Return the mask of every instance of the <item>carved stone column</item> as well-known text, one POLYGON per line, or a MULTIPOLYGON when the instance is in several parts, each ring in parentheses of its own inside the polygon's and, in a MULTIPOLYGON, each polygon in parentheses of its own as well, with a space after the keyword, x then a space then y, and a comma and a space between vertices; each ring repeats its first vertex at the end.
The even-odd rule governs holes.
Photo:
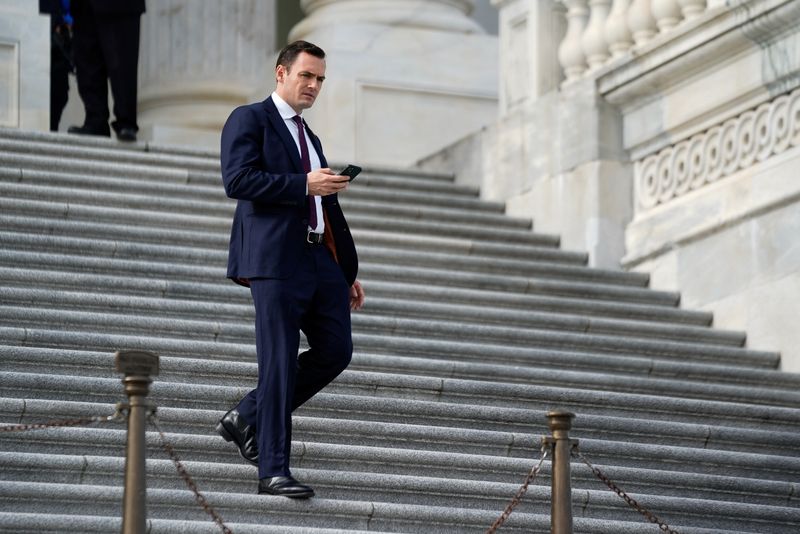
POLYGON ((252 0, 148 0, 148 10, 142 20, 139 71, 139 103, 138 116, 143 138, 164 142, 195 142, 218 147, 219 130, 232 109, 236 106, 261 97, 272 87, 271 74, 273 70, 275 31, 274 1, 252 0))
POLYGON ((312 128, 323 140, 327 159, 332 162, 404 166, 411 165, 490 123, 497 118, 498 39, 485 33, 469 15, 474 7, 474 0, 302 0, 301 5, 307 15, 289 34, 289 40, 304 39, 321 46, 327 53, 326 83, 314 107, 304 114, 312 128))

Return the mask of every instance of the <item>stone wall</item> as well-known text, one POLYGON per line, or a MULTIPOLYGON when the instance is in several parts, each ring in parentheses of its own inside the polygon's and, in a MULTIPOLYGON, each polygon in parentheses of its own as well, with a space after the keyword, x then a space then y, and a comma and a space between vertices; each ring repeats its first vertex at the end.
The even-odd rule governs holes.
POLYGON ((38 3, 27 0, 0 0, 0 126, 45 131, 49 129, 50 32, 50 16, 38 14, 38 3))
POLYGON ((565 0, 561 2, 532 2, 528 0, 496 0, 501 10, 500 40, 540 44, 535 50, 556 47, 542 42, 557 37, 561 79, 554 84, 553 59, 507 47, 504 53, 523 57, 527 72, 514 68, 520 57, 503 57, 500 64, 508 66, 501 82, 501 116, 498 122, 419 162, 421 167, 441 170, 453 164, 460 182, 481 185, 484 198, 505 201, 509 213, 533 218, 535 230, 561 234, 563 247, 590 251, 590 264, 652 272, 652 287, 682 292, 684 306, 712 310, 718 327, 748 331, 750 346, 781 351, 785 370, 800 371, 800 334, 787 323, 797 313, 800 288, 800 188, 795 177, 800 159, 800 102, 800 26, 800 2, 789 0, 750 2, 565 0), (560 35, 549 17, 560 14, 567 20, 560 35), (541 80, 520 93, 519 78, 541 80))

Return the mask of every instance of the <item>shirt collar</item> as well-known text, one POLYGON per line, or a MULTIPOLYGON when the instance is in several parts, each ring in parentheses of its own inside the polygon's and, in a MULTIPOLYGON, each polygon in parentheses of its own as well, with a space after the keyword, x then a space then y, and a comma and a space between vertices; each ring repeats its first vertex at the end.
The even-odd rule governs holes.
POLYGON ((279 113, 284 120, 291 120, 295 116, 299 114, 294 111, 291 106, 282 99, 277 93, 278 92, 273 92, 271 96, 276 107, 279 113))

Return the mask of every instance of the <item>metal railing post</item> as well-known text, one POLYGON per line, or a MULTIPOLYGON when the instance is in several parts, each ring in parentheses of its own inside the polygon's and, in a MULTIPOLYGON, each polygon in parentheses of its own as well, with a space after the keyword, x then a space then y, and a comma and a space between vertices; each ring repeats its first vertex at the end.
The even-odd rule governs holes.
POLYGON ((151 407, 146 399, 149 392, 149 386, 152 381, 150 377, 159 373, 159 357, 151 353, 140 351, 119 351, 115 354, 116 370, 125 376, 122 380, 128 400, 128 425, 123 502, 122 534, 145 534, 146 530, 146 433, 147 416, 151 407))
POLYGON ((552 411, 547 413, 548 425, 553 437, 546 439, 552 446, 551 526, 551 534, 573 534, 570 470, 571 447, 574 442, 569 437, 568 432, 571 428, 572 420, 575 416, 572 412, 560 411, 552 411))

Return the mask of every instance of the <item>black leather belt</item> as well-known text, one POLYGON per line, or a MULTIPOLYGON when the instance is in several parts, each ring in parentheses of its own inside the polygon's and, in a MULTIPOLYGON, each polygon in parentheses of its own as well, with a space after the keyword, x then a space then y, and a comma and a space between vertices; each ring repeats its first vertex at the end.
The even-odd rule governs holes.
POLYGON ((312 232, 308 232, 306 240, 308 244, 316 245, 323 244, 324 234, 316 233, 312 232))

